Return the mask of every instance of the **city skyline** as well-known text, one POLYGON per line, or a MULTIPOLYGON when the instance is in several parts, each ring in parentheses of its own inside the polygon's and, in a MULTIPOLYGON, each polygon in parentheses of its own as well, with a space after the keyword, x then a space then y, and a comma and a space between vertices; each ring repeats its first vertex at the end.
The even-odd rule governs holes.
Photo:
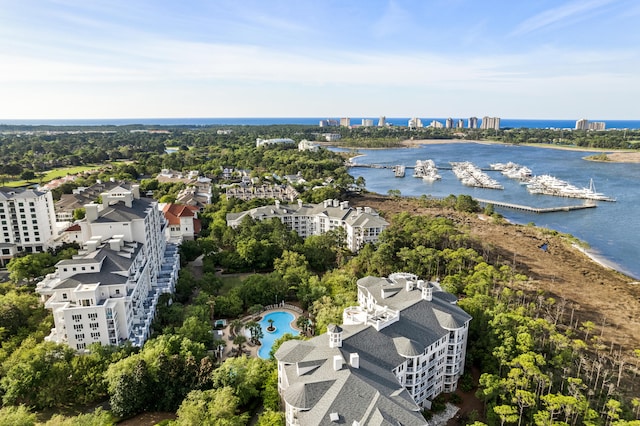
POLYGON ((500 1, 373 1, 364 6, 331 1, 319 6, 294 1, 190 2, 188 8, 175 2, 142 0, 133 3, 120 1, 30 0, 6 4, 0 10, 0 78, 3 89, 0 119, 140 118, 191 117, 377 117, 382 113, 389 117, 469 117, 477 115, 539 119, 557 118, 638 119, 640 114, 634 101, 640 94, 640 85, 635 77, 640 66, 639 33, 634 26, 640 14, 640 5, 631 0, 542 1, 506 4, 500 1))

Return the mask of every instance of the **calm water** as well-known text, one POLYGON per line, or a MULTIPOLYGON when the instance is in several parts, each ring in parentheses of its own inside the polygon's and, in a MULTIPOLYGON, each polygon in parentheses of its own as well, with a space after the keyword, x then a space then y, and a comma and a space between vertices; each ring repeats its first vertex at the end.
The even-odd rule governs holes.
POLYGON ((298 331, 293 329, 290 324, 295 319, 294 315, 288 312, 277 311, 275 312, 271 312, 265 315, 259 323, 262 328, 264 336, 261 340, 261 345, 258 351, 258 356, 264 359, 268 359, 272 347, 275 340, 281 337, 286 333, 290 333, 294 335, 299 335, 298 331), (268 319, 274 320, 273 324, 276 328, 276 332, 270 333, 266 330, 269 325, 268 319))
MULTIPOLYGON (((636 209, 640 204, 640 164, 604 163, 586 161, 581 158, 592 153, 530 147, 471 143, 457 144, 425 145, 421 147, 377 150, 358 150, 364 155, 355 159, 356 163, 365 163, 414 166, 417 159, 433 159, 438 166, 449 167, 450 161, 470 161, 482 168, 488 168, 491 163, 512 161, 531 168, 534 175, 549 174, 579 187, 589 187, 590 179, 594 181, 597 191, 616 199, 616 203, 598 202, 598 208, 575 211, 539 214, 496 208, 496 210, 512 222, 529 223, 571 234, 588 243, 591 247, 590 252, 611 266, 635 278, 640 279, 640 216, 636 209)), ((486 171, 489 175, 504 185, 504 190, 472 188, 462 185, 450 170, 440 170, 442 180, 430 184, 412 176, 412 170, 408 169, 406 178, 395 178, 392 169, 352 168, 350 172, 356 178, 361 176, 365 179, 367 189, 384 195, 391 189, 397 189, 405 196, 420 196, 424 194, 442 197, 452 194, 467 194, 478 198, 539 207, 563 206, 581 204, 583 200, 529 194, 524 186, 496 171, 486 171)))

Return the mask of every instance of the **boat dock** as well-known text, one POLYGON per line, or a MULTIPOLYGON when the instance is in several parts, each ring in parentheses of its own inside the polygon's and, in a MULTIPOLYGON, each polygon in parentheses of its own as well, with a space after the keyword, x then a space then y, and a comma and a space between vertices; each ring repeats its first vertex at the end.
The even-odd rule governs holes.
POLYGON ((479 204, 484 205, 491 204, 495 207, 507 208, 517 210, 541 214, 543 213, 562 212, 566 212, 570 211, 588 209, 597 207, 596 203, 588 203, 577 205, 554 207, 539 208, 528 206, 504 202, 474 198, 479 204))

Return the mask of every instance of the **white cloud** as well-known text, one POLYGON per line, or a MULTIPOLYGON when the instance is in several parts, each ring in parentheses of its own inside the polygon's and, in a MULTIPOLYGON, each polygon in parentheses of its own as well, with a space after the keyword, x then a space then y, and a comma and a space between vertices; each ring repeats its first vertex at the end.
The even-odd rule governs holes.
POLYGON ((589 17, 591 13, 611 3, 616 0, 577 0, 555 8, 549 9, 530 18, 519 24, 511 34, 515 36, 520 36, 555 25, 566 25, 577 21, 589 17))

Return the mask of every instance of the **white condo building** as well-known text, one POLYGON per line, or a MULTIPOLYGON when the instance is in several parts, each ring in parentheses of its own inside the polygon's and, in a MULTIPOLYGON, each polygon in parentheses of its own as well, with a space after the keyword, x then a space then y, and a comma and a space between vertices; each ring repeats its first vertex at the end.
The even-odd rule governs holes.
POLYGON ((4 267, 12 257, 19 253, 31 253, 47 251, 55 235, 56 220, 52 196, 49 191, 44 192, 11 188, 0 188, 0 225, 2 229, 0 241, 0 265, 4 267))
POLYGON ((489 130, 499 130, 500 128, 500 123, 501 119, 498 117, 490 117, 486 116, 482 118, 482 120, 480 128, 482 129, 489 130))
POLYGON ((37 284, 36 290, 41 296, 46 308, 53 310, 54 326, 46 340, 66 344, 79 351, 96 342, 106 345, 119 344, 129 340, 134 346, 140 346, 147 340, 160 294, 173 292, 179 268, 179 256, 175 245, 167 244, 165 237, 166 221, 155 200, 140 198, 138 185, 122 185, 102 194, 102 205, 86 204, 86 217, 79 223, 85 248, 72 259, 63 260, 56 264, 56 271, 37 284))
POLYGON ((380 234, 389 225, 375 210, 368 207, 350 207, 348 201, 328 200, 318 204, 305 204, 299 199, 297 204, 282 204, 277 200, 274 205, 255 208, 244 212, 227 214, 227 225, 236 228, 245 217, 249 216, 256 220, 263 220, 273 218, 277 218, 290 229, 295 231, 303 238, 312 235, 320 235, 334 229, 341 228, 345 229, 347 247, 353 251, 358 251, 364 244, 377 242, 380 234))
POLYGON ((292 340, 284 343, 277 351, 279 392, 285 402, 286 425, 327 425, 333 422, 350 425, 390 424, 427 425, 419 410, 431 407, 431 401, 442 392, 453 392, 464 370, 468 329, 471 317, 456 305, 456 297, 441 290, 438 284, 421 281, 415 274, 397 273, 385 278, 367 276, 357 281, 359 305, 344 309, 342 326, 330 325, 326 333, 306 341, 292 340))

